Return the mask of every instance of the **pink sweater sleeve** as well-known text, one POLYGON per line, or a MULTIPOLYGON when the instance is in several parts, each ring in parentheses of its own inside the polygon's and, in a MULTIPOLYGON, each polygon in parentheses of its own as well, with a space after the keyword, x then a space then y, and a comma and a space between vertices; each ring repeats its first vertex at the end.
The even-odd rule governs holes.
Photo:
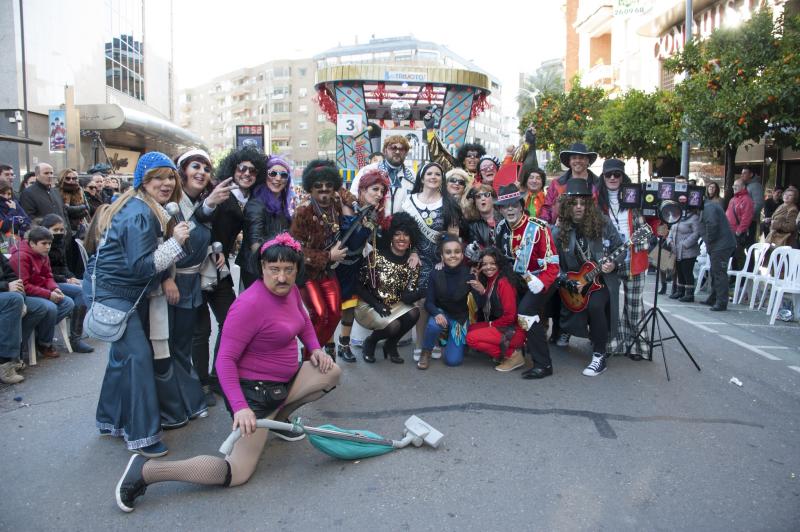
POLYGON ((249 344, 258 330, 258 321, 247 315, 247 306, 243 299, 238 299, 231 307, 227 315, 223 328, 217 360, 215 364, 220 385, 234 413, 248 407, 239 382, 239 377, 237 364, 249 344))
POLYGON ((304 319, 304 323, 298 336, 305 347, 309 352, 321 348, 308 313, 304 306, 298 289, 294 286, 294 294, 298 309, 301 315, 304 319))

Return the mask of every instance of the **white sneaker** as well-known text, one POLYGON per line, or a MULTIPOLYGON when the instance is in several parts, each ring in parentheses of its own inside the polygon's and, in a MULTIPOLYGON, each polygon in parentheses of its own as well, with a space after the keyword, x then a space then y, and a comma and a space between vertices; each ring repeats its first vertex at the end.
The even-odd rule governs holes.
POLYGON ((556 342, 557 347, 566 347, 569 345, 570 335, 566 333, 561 333, 556 342))
POLYGON ((603 354, 597 353, 593 353, 592 362, 583 370, 582 374, 585 376, 593 377, 601 374, 607 369, 606 362, 607 357, 603 354))
POLYGON ((434 347, 431 354, 431 358, 434 359, 441 359, 442 355, 442 350, 440 346, 435 346, 437 347, 434 347))
POLYGON ((415 361, 419 361, 420 359, 421 353, 421 349, 417 348, 415 348, 413 352, 413 360, 415 361))

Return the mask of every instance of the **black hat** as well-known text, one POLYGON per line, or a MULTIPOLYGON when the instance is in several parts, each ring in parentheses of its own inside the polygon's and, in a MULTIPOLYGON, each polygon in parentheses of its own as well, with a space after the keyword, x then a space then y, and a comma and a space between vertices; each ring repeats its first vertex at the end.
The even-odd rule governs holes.
POLYGON ((625 167, 624 162, 618 159, 611 158, 604 161, 602 169, 602 174, 610 172, 618 171, 625 175, 625 167))
POLYGON ((573 143, 568 150, 560 152, 559 157, 561 162, 564 166, 569 167, 569 160, 571 155, 583 155, 589 157, 589 165, 594 163, 598 156, 597 152, 590 152, 585 144, 581 143, 573 143))
POLYGON ((568 180, 565 195, 570 196, 592 196, 592 192, 589 187, 587 180, 583 179, 573 178, 568 180))
POLYGON ((494 203, 495 207, 506 206, 516 203, 520 203, 522 200, 522 196, 516 185, 512 183, 512 184, 501 186, 498 191, 497 198, 494 203))

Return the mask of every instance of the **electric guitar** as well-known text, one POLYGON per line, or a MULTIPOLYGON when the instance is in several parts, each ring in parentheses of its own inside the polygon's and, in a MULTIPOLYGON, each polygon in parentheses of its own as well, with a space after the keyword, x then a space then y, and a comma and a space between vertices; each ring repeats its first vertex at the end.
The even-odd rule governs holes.
MULTIPOLYGON (((576 281, 578 290, 574 292, 563 286, 559 288, 559 293, 563 303, 569 310, 576 313, 582 311, 587 307, 591 294, 602 287, 597 278, 602 272, 598 263, 590 261, 584 264, 578 272, 568 272, 566 276, 568 281, 576 281)), ((652 231, 647 224, 634 231, 630 241, 623 244, 601 259, 599 264, 609 261, 614 261, 617 257, 626 252, 629 246, 642 244, 650 238, 652 231)))

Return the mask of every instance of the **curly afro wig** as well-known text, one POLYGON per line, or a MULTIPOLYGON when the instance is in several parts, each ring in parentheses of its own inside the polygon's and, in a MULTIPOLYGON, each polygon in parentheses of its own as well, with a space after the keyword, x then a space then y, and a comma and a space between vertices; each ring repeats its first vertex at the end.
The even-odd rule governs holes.
POLYGON ((486 152, 485 148, 481 144, 473 143, 466 143, 457 149, 456 156, 457 166, 465 169, 465 161, 468 151, 477 151, 479 158, 484 156, 486 152))
POLYGON ((411 242, 410 249, 413 249, 419 241, 420 235, 419 229, 416 222, 412 216, 405 212, 398 212, 392 216, 388 231, 383 232, 382 245, 383 249, 388 250, 390 246, 393 235, 400 231, 404 232, 409 235, 411 242))
POLYGON ((234 175, 237 166, 244 161, 249 161, 256 167, 257 174, 253 188, 257 185, 265 182, 266 178, 266 161, 267 157, 263 152, 251 147, 245 147, 241 149, 234 149, 228 152, 219 163, 216 175, 219 180, 226 179, 234 175))
POLYGON ((334 190, 339 190, 342 186, 342 179, 334 161, 326 159, 314 159, 305 168, 302 175, 302 185, 305 191, 310 193, 315 183, 320 182, 328 182, 333 184, 334 190))

